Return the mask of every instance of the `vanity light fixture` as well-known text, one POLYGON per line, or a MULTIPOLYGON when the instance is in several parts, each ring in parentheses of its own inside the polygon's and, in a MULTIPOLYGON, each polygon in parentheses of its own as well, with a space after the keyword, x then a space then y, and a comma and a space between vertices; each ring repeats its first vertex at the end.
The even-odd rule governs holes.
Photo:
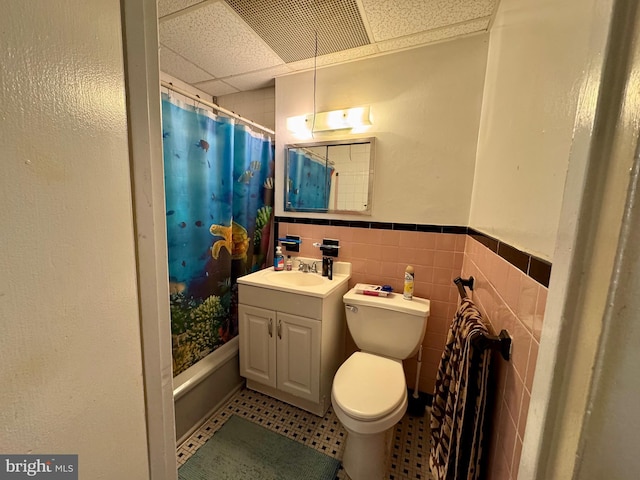
POLYGON ((300 137, 310 138, 312 132, 321 132, 339 130, 350 129, 355 133, 360 133, 369 126, 372 125, 370 107, 364 106, 318 113, 314 114, 303 115, 287 118, 287 129, 300 137))

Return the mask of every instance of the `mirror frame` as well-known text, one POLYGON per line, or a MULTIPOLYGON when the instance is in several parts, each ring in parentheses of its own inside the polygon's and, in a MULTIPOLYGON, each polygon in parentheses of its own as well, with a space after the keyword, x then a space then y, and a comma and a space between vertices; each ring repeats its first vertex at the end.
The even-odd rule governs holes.
POLYGON ((294 143, 285 145, 284 160, 285 160, 284 171, 285 178, 284 185, 284 212, 299 212, 325 214, 334 214, 371 215, 372 207, 374 176, 375 142, 376 137, 357 137, 355 138, 349 138, 311 142, 294 143), (287 205, 287 201, 289 193, 288 170, 289 172, 289 159, 288 150, 294 148, 305 148, 323 146, 333 146, 359 144, 366 144, 370 144, 369 155, 368 186, 367 199, 367 208, 364 210, 339 210, 330 208, 324 209, 316 209, 310 208, 304 209, 292 208, 287 205))

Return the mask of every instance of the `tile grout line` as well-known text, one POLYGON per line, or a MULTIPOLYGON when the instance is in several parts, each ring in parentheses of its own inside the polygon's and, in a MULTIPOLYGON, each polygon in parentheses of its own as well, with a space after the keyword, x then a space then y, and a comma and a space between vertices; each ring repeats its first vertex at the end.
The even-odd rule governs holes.
MULTIPOLYGON (((345 446, 346 432, 331 409, 321 418, 280 401, 259 393, 244 389, 237 393, 205 422, 195 433, 177 449, 178 461, 179 466, 183 465, 224 423, 232 415, 237 415, 320 452, 341 460, 345 446), (283 426, 289 426, 289 432, 285 434, 282 428, 276 429, 278 422, 283 426), (292 437, 294 432, 303 432, 300 438, 292 437), (277 410, 275 419, 273 410, 277 410), (265 422, 272 422, 268 427, 265 422)), ((391 458, 396 468, 389 468, 386 478, 396 480, 422 479, 427 480, 431 478, 428 472, 428 417, 425 413, 425 417, 417 418, 406 415, 394 428, 394 438, 398 439, 391 455, 397 454, 397 458, 391 458)), ((349 480, 341 466, 335 480, 349 480)))

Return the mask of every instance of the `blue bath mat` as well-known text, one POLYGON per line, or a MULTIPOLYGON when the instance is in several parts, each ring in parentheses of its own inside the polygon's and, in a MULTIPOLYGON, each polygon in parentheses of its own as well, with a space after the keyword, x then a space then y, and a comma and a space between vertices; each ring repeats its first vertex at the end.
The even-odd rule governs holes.
POLYGON ((218 431, 179 468, 179 480, 298 480, 302 479, 317 480, 334 480, 340 465, 339 461, 322 453, 237 416, 232 415, 218 431))

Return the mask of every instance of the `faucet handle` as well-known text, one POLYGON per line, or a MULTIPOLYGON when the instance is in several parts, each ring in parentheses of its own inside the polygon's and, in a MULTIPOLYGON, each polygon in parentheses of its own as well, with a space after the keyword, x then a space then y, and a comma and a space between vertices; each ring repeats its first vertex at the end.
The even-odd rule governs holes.
POLYGON ((310 264, 310 271, 313 273, 318 273, 317 264, 322 262, 316 261, 315 261, 310 264))
POLYGON ((300 271, 307 272, 309 268, 309 264, 305 263, 303 260, 299 259, 298 260, 299 264, 298 265, 298 271, 300 271))

